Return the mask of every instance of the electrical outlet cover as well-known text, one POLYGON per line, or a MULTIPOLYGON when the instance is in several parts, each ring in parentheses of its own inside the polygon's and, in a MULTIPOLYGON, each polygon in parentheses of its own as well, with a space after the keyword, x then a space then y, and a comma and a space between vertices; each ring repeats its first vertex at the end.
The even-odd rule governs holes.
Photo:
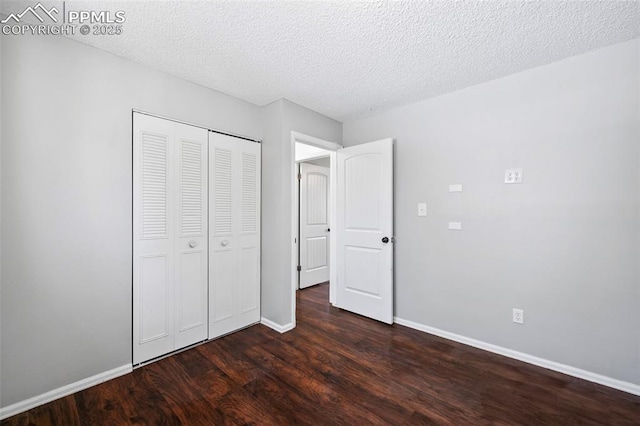
POLYGON ((520 167, 519 169, 509 169, 505 170, 505 178, 504 182, 507 184, 522 184, 522 179, 523 171, 520 167))
POLYGON ((524 312, 522 309, 518 309, 514 308, 513 311, 513 322, 520 324, 524 324, 524 312))

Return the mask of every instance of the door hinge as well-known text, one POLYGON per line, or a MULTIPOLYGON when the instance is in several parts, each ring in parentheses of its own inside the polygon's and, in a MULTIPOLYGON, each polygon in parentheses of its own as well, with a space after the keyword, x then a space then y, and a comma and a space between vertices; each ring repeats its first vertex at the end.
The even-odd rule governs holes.
POLYGON ((301 272, 301 265, 297 265, 297 271, 300 272, 301 272))
POLYGON ((300 173, 298 173, 297 178, 299 181, 302 180, 302 174, 300 173))

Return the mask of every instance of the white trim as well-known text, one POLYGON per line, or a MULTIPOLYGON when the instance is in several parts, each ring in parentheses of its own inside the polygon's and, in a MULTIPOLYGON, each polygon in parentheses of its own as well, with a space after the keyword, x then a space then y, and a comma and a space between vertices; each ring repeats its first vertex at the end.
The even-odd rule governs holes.
POLYGON ((337 240, 336 235, 337 213, 337 152, 335 151, 330 154, 330 210, 329 217, 330 227, 334 228, 333 234, 330 238, 330 257, 329 261, 330 267, 329 296, 330 303, 337 304, 337 268, 334 266, 337 265, 337 240))
POLYGON ((180 120, 160 115, 146 111, 134 108, 131 112, 166 120, 182 124, 188 125, 188 126, 201 128, 212 132, 230 136, 246 140, 257 143, 262 143, 262 139, 256 139, 251 137, 210 128, 209 127, 180 120))
MULTIPOLYGON (((335 185, 335 151, 343 147, 340 144, 324 140, 294 131, 291 131, 291 155, 290 159, 291 169, 290 191, 291 207, 291 229, 290 240, 292 244, 291 251, 291 323, 282 327, 288 329, 280 331, 280 326, 269 321, 275 328, 264 322, 264 324, 282 333, 296 327, 296 293, 298 285, 297 278, 298 247, 297 238, 298 229, 297 210, 298 199, 297 188, 297 163, 295 160, 295 147, 297 142, 322 148, 331 151, 330 156, 331 160, 330 177, 331 185, 335 185)), ((330 268, 330 299, 334 293, 333 289, 335 284, 334 275, 335 268, 330 268)), ((333 260, 335 249, 334 242, 336 238, 330 238, 330 265, 333 260)), ((330 213, 331 226, 333 226, 335 215, 335 205, 334 203, 330 213)), ((336 191, 335 187, 331 186, 330 191, 332 201, 336 191)))
POLYGON ((394 316, 394 322, 400 325, 415 329, 423 332, 494 353, 531 364, 581 379, 596 383, 632 394, 640 396, 640 386, 632 383, 620 380, 585 370, 535 356, 474 339, 421 324, 400 318, 394 316))
POLYGON ((0 420, 2 420, 15 415, 39 406, 99 384, 132 372, 132 364, 127 364, 99 374, 98 374, 52 390, 37 396, 24 400, 0 409, 0 420))
POLYGON ((260 323, 280 333, 284 333, 291 330, 295 328, 295 324, 291 323, 286 324, 284 325, 280 325, 274 322, 263 317, 262 317, 260 323))
MULTIPOLYGON (((297 271, 298 257, 298 213, 297 209, 298 205, 297 176, 300 164, 295 161, 295 149, 297 137, 292 132, 291 139, 291 155, 290 162, 292 171, 290 191, 291 207, 290 242, 292 243, 291 250, 291 262, 290 266, 291 274, 291 281, 290 285, 291 295, 290 303, 291 315, 291 324, 294 328, 296 324, 296 294, 298 287, 298 275, 297 271)), ((271 327, 277 330, 277 328, 271 327)))
POLYGON ((295 147, 295 142, 297 142, 325 149, 329 151, 334 151, 338 149, 342 148, 342 145, 334 142, 328 141, 318 138, 300 133, 301 132, 291 131, 292 142, 295 147))

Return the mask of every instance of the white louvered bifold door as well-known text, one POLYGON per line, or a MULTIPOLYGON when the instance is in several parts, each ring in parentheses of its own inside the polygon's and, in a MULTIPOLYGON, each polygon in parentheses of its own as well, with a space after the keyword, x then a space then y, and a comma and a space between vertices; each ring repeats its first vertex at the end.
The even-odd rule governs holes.
POLYGON ((207 130, 177 123, 174 124, 176 140, 177 174, 177 203, 175 283, 174 299, 175 303, 175 350, 206 339, 208 335, 208 268, 207 208, 208 186, 207 172, 208 158, 208 149, 207 130))
POLYGON ((260 173, 261 159, 260 144, 221 134, 209 132, 209 225, 209 338, 214 338, 255 323, 260 320, 260 173))
POLYGON ((207 132, 202 129, 134 112, 133 159, 133 363, 138 364, 205 339, 207 335, 207 132))

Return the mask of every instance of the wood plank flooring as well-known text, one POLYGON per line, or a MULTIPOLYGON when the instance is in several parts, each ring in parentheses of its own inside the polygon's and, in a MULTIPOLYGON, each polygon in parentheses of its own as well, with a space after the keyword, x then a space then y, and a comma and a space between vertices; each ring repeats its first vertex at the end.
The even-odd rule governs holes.
POLYGON ((297 328, 283 335, 258 325, 140 368, 129 374, 5 420, 2 425, 211 425, 234 424, 280 425, 451 424, 457 425, 490 424, 568 425, 573 424, 640 424, 640 397, 635 396, 476 349, 397 325, 389 326, 329 307, 328 288, 326 284, 298 291, 297 328))

